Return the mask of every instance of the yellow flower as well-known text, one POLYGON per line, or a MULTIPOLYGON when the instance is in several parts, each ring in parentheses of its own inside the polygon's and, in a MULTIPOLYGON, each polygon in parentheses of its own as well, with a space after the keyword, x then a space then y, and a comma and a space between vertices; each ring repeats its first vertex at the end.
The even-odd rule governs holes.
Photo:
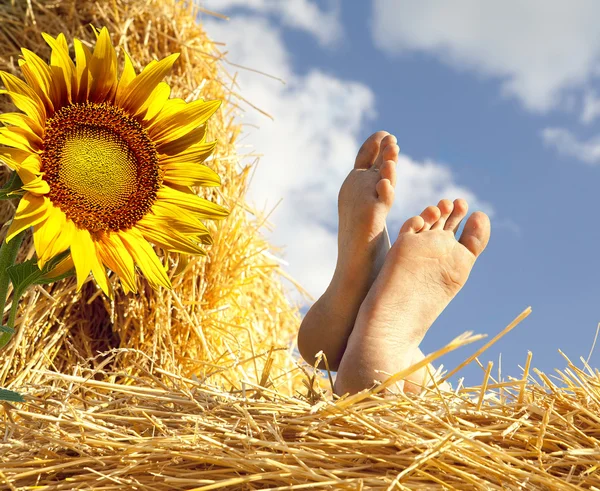
POLYGON ((56 38, 43 34, 52 51, 49 65, 31 51, 22 48, 23 58, 18 60, 26 82, 8 73, 0 72, 5 89, 0 94, 8 94, 21 113, 0 114, 0 158, 20 176, 24 192, 7 235, 7 242, 28 227, 33 227, 33 236, 40 269, 51 258, 69 249, 80 289, 91 271, 102 291, 111 294, 105 267, 117 273, 126 292, 136 291, 135 264, 153 287, 172 287, 166 271, 149 242, 165 250, 185 254, 206 254, 199 245, 212 242, 208 230, 200 219, 223 219, 229 212, 219 205, 196 195, 189 186, 219 186, 220 177, 202 162, 213 152, 216 142, 205 142, 206 121, 220 107, 220 101, 195 101, 190 103, 170 97, 170 86, 161 81, 170 71, 178 53, 150 63, 137 75, 127 53, 121 75, 117 77, 117 57, 107 29, 103 28, 98 34, 93 53, 79 39, 74 39, 75 62, 71 59, 66 38, 62 33, 56 38))

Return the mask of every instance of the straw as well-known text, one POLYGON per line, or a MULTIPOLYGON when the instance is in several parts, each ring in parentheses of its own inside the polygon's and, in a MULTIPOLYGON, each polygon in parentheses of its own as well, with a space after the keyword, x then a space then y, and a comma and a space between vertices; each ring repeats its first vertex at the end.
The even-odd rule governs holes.
POLYGON ((157 383, 156 376, 139 368, 142 377, 133 379, 123 374, 76 367, 71 375, 47 371, 40 373, 43 385, 28 384, 27 402, 17 407, 6 405, 3 419, 5 439, 0 446, 1 471, 0 489, 110 489, 197 490, 220 489, 532 489, 600 489, 600 475, 597 470, 600 460, 600 381, 598 374, 579 369, 569 361, 566 369, 557 373, 565 387, 516 379, 504 384, 505 402, 500 404, 497 388, 481 399, 480 386, 443 395, 446 405, 440 404, 440 395, 430 391, 420 397, 402 395, 393 399, 374 397, 345 407, 326 397, 312 405, 306 397, 290 397, 266 389, 257 397, 247 397, 161 370, 161 381, 167 374, 168 384, 157 383), (119 383, 109 382, 119 374, 123 378, 119 383), (525 398, 517 401, 524 388, 525 398))
MULTIPOLYGON (((275 362, 270 383, 288 394, 301 387, 298 371, 289 349, 299 325, 298 309, 288 301, 281 279, 281 265, 262 232, 267 217, 249 207, 244 198, 252 167, 240 164, 235 145, 240 131, 239 102, 232 92, 233 80, 221 67, 221 54, 196 21, 200 8, 190 3, 170 0, 104 1, 63 1, 53 2, 0 2, 0 68, 19 74, 17 63, 22 46, 48 59, 49 49, 41 35, 42 31, 55 35, 63 31, 69 40, 76 36, 92 46, 96 40, 90 24, 108 27, 119 52, 125 48, 140 69, 153 59, 162 58, 175 51, 182 54, 167 82, 172 85, 172 97, 217 99, 225 102, 208 124, 208 140, 217 139, 218 143, 213 159, 207 162, 222 177, 222 187, 198 189, 201 195, 231 208, 231 216, 219 223, 207 223, 214 239, 206 258, 194 257, 186 264, 176 264, 174 256, 165 256, 164 260, 171 266, 173 291, 153 291, 143 279, 138 294, 125 295, 118 287, 114 302, 109 302, 90 280, 78 294, 74 280, 32 290, 22 303, 17 320, 17 333, 11 343, 0 355, 0 386, 17 388, 27 382, 41 383, 40 373, 49 369, 68 372, 78 363, 98 368, 106 358, 101 353, 114 348, 134 348, 111 360, 113 370, 129 370, 137 363, 157 364, 172 371, 215 383, 230 390, 241 389, 241 381, 258 383, 269 355, 275 362)), ((3 201, 0 205, 1 240, 5 234, 16 203, 3 201)), ((34 252, 30 235, 26 239, 22 257, 31 257, 34 252)), ((0 111, 9 110, 8 97, 1 97, 0 111)), ((2 167, 0 174, 6 179, 8 171, 2 167)))
MULTIPOLYGON (((0 68, 15 72, 21 45, 46 57, 50 54, 41 41, 41 31, 94 41, 88 24, 107 25, 121 48, 128 51, 140 66, 179 50, 183 54, 170 80, 176 96, 225 100, 223 107, 211 121, 208 137, 220 140, 212 165, 223 178, 221 189, 198 192, 233 209, 231 218, 211 224, 214 241, 206 257, 175 265, 174 257, 164 256, 173 277, 174 291, 153 291, 143 281, 138 295, 125 296, 120 290, 111 303, 90 282, 78 293, 72 280, 30 292, 21 304, 15 337, 0 355, 0 384, 23 392, 26 403, 0 405, 0 490, 56 490, 363 489, 600 490, 600 374, 582 358, 580 368, 565 357, 566 367, 551 377, 535 368, 529 351, 521 379, 493 380, 489 362, 481 385, 446 391, 442 382, 472 361, 482 365, 478 357, 531 313, 529 308, 448 374, 438 374, 420 395, 390 394, 386 389, 416 370, 483 337, 465 333, 415 365, 358 394, 340 398, 331 396, 332 377, 296 364, 289 346, 299 325, 298 309, 286 299, 279 259, 262 234, 268 217, 253 210, 243 201, 253 166, 241 166, 235 148, 243 99, 236 95, 235 78, 224 71, 222 54, 196 22, 200 7, 172 0, 54 0, 6 0, 0 4, 0 68)), ((14 202, 0 205, 1 238, 14 211, 14 202)), ((21 259, 34 255, 29 235, 21 259)), ((5 99, 1 99, 0 111, 11 109, 5 99)))

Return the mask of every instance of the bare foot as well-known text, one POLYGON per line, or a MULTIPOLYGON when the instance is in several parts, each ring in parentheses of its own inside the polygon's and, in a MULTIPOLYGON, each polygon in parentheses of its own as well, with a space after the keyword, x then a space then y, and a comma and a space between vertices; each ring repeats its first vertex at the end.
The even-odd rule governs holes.
POLYGON ((355 393, 373 385, 375 380, 385 380, 387 376, 376 371, 381 371, 393 374, 413 364, 417 347, 432 324, 465 283, 476 260, 488 243, 490 234, 490 219, 482 212, 473 213, 467 221, 460 239, 456 240, 455 233, 460 223, 467 213, 467 203, 463 200, 442 200, 438 205, 426 208, 420 216, 413 217, 405 222, 396 241, 388 253, 382 269, 360 308, 356 322, 338 371, 335 388, 336 394, 355 393))
POLYGON ((298 336, 298 347, 301 354, 308 363, 314 363, 316 353, 323 349, 331 370, 337 370, 356 319, 360 306, 383 264, 390 245, 385 226, 385 220, 393 201, 399 148, 393 135, 380 131, 368 138, 359 150, 354 168, 349 174, 341 187, 338 200, 339 216, 338 245, 338 258, 333 278, 327 290, 305 315, 298 336))

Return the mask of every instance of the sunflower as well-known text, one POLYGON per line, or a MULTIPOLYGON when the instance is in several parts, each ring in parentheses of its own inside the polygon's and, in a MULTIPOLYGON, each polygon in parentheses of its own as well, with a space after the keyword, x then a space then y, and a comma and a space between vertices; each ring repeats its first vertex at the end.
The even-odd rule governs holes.
POLYGON ((179 54, 149 63, 138 75, 127 52, 121 74, 117 76, 117 56, 107 29, 95 30, 97 39, 93 52, 77 38, 73 43, 75 61, 70 57, 66 36, 42 34, 52 51, 49 65, 33 52, 23 48, 19 62, 25 81, 6 72, 0 72, 5 89, 0 94, 7 94, 21 112, 0 114, 0 158, 21 178, 23 194, 6 237, 7 242, 30 226, 40 269, 52 258, 69 250, 66 262, 60 268, 74 267, 79 290, 91 272, 99 287, 107 294, 112 294, 106 271, 107 267, 119 276, 125 292, 136 291, 135 265, 153 287, 172 287, 166 270, 150 243, 164 250, 184 254, 206 254, 199 244, 211 244, 210 232, 200 220, 225 218, 229 212, 222 206, 197 196, 190 186, 219 186, 219 175, 203 163, 215 147, 216 141, 205 142, 206 122, 220 105, 220 101, 197 100, 189 103, 170 96, 170 86, 162 80, 170 71, 179 54))

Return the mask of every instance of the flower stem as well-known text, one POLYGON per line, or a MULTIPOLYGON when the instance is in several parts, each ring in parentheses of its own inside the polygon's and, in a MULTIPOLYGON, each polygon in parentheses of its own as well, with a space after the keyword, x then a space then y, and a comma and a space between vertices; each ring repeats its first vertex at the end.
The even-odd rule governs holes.
POLYGON ((15 298, 14 297, 11 307, 9 315, 9 317, 7 325, 9 327, 14 328, 16 317, 18 311, 19 299, 15 298))
MULTIPOLYGON (((9 282, 10 279, 7 270, 10 266, 14 265, 16 258, 24 236, 25 232, 21 232, 8 243, 5 240, 0 248, 0 324, 3 319, 4 309, 6 304, 9 282)), ((0 336, 0 347, 6 344, 6 343, 10 337, 10 334, 5 333, 0 336)), ((16 310, 13 304, 13 309, 11 309, 11 315, 13 324, 16 316, 16 314, 12 316, 12 310, 16 310)), ((11 324, 9 327, 13 327, 11 324)))

